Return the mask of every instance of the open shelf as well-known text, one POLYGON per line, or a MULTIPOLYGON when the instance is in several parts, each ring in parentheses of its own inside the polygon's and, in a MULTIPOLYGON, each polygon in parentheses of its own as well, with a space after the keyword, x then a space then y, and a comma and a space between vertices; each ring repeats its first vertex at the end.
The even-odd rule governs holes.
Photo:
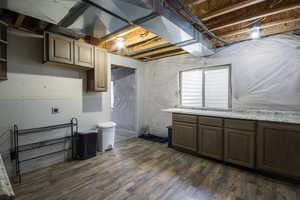
POLYGON ((70 136, 66 137, 56 138, 54 139, 46 140, 34 143, 24 145, 20 145, 19 148, 19 152, 29 151, 32 150, 42 148, 46 146, 50 146, 62 143, 67 143, 65 142, 73 138, 70 136))
POLYGON ((11 158, 12 160, 16 160, 16 175, 19 179, 19 182, 21 182, 21 176, 20 165, 24 162, 30 161, 36 159, 37 159, 54 154, 61 153, 67 151, 71 151, 72 159, 76 158, 75 157, 74 152, 74 140, 77 135, 78 131, 78 121, 76 118, 72 118, 70 122, 70 123, 61 124, 49 126, 35 128, 29 129, 19 129, 17 125, 14 125, 13 133, 14 149, 12 149, 11 154, 11 158), (19 141, 20 137, 30 134, 41 133, 45 132, 48 134, 52 134, 46 131, 48 131, 64 128, 68 128, 68 126, 71 130, 71 136, 66 136, 52 139, 44 140, 37 142, 24 145, 19 145, 19 141), (64 149, 60 149, 60 150, 36 156, 22 160, 20 158, 20 153, 49 146, 57 144, 64 143, 68 142, 69 140, 71 143, 71 148, 66 148, 64 145, 64 149))
POLYGON ((21 163, 33 160, 43 158, 41 157, 46 157, 51 155, 60 153, 72 150, 73 149, 65 149, 61 150, 45 154, 40 155, 35 157, 27 158, 29 159, 20 160, 19 163, 21 163))

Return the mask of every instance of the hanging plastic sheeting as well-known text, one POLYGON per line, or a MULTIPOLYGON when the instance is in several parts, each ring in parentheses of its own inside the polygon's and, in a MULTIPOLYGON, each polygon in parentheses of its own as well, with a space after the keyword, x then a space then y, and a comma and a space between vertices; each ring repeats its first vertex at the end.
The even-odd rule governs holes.
POLYGON ((296 36, 283 35, 275 37, 248 41, 236 44, 226 48, 222 49, 217 53, 206 60, 206 65, 227 64, 232 64, 233 105, 233 109, 246 108, 282 110, 300 110, 300 42, 296 36))

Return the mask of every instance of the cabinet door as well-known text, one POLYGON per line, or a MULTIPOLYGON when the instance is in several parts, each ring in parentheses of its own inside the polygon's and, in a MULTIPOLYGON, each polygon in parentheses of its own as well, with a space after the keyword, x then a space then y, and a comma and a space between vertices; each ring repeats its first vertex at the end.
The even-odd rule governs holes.
POLYGON ((193 151, 197 151, 197 125, 195 124, 186 123, 182 122, 173 122, 173 136, 172 141, 173 139, 173 145, 176 146, 189 150, 193 151))
POLYGON ((200 125, 198 131, 198 152, 203 155, 220 160, 223 160, 223 130, 222 128, 206 126, 200 125))
POLYGON ((267 171, 278 173, 300 179, 300 161, 299 157, 300 153, 300 125, 295 125, 275 123, 259 122, 258 125, 257 148, 257 162, 258 168, 267 171))
POLYGON ((74 56, 75 62, 74 60, 75 65, 77 65, 90 68, 94 68, 94 47, 91 45, 84 43, 76 41, 74 43, 74 48, 75 48, 74 52, 74 56))
POLYGON ((49 61, 64 63, 69 64, 74 64, 74 60, 73 59, 74 55, 73 50, 73 40, 69 38, 64 37, 59 35, 49 33, 49 61))
POLYGON ((255 166, 255 141, 255 133, 253 132, 237 130, 229 129, 224 129, 225 137, 224 160, 228 162, 236 164, 247 167, 252 168, 255 166))
POLYGON ((99 48, 95 48, 95 66, 94 70, 90 70, 88 73, 88 89, 89 91, 102 92, 107 91, 107 72, 108 68, 107 59, 107 52, 103 49, 99 48))

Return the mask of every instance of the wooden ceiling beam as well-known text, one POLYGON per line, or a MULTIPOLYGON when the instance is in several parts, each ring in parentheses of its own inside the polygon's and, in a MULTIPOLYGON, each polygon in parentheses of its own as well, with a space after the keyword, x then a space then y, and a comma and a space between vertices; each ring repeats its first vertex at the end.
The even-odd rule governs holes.
POLYGON ((148 52, 144 53, 134 56, 132 56, 132 58, 136 58, 137 59, 146 57, 151 56, 153 55, 162 53, 175 50, 180 48, 176 46, 171 46, 169 47, 163 48, 156 50, 155 50, 148 52))
POLYGON ((18 16, 15 23, 15 27, 17 28, 21 27, 23 22, 26 17, 27 16, 21 14, 19 15, 18 16))
POLYGON ((135 25, 131 26, 120 31, 112 35, 107 38, 106 38, 99 42, 102 43, 107 43, 116 39, 116 38, 125 36, 125 35, 135 31, 141 29, 141 27, 135 25))
MULTIPOLYGON (((158 36, 144 29, 140 28, 140 29, 134 31, 123 36, 124 40, 124 42, 125 46, 129 47, 142 42, 145 41, 152 39, 158 36)), ((114 50, 115 41, 113 40, 111 41, 102 43, 102 47, 104 47, 112 51, 114 50)))
POLYGON ((188 6, 194 6, 205 2, 208 0, 197 0, 195 1, 194 1, 188 4, 188 6))
MULTIPOLYGON (((264 24, 263 23, 260 27, 260 30, 263 31, 263 29, 269 28, 284 24, 292 23, 300 21, 300 18, 288 18, 290 19, 286 19, 277 21, 264 24)), ((251 31, 250 27, 245 29, 241 29, 243 30, 234 31, 226 34, 224 34, 219 37, 226 38, 231 37, 242 34, 246 33, 250 33, 251 31)))
POLYGON ((297 3, 295 4, 281 8, 274 9, 260 14, 255 16, 247 17, 249 18, 241 19, 237 20, 237 21, 222 25, 212 28, 208 29, 211 31, 216 31, 222 29, 239 24, 246 22, 247 22, 259 19, 265 17, 271 16, 272 15, 279 14, 283 12, 286 12, 291 10, 298 9, 300 8, 300 3, 297 3))
MULTIPOLYGON (((297 30, 300 30, 300 18, 296 18, 298 19, 289 19, 276 22, 269 23, 262 26, 261 29, 261 37, 284 33, 297 30)), ((236 31, 232 33, 220 36, 223 38, 223 39, 229 43, 234 43, 251 39, 250 34, 250 30, 248 29, 244 29, 246 30, 236 31)), ((222 44, 218 43, 219 45, 216 46, 222 46, 222 44)))
POLYGON ((126 55, 135 54, 141 51, 145 51, 145 50, 157 47, 164 45, 169 44, 169 42, 158 37, 157 37, 150 40, 143 42, 139 44, 137 44, 127 49, 127 51, 119 53, 122 55, 126 55))
POLYGON ((143 59, 145 60, 142 60, 146 62, 155 60, 159 59, 173 56, 178 55, 187 54, 187 52, 183 50, 181 50, 181 51, 169 53, 154 57, 143 59))
POLYGON ((203 21, 207 21, 213 18, 226 14, 236 11, 240 9, 244 8, 260 3, 267 1, 265 0, 246 0, 233 5, 227 7, 223 9, 221 9, 211 13, 207 16, 201 19, 203 21))

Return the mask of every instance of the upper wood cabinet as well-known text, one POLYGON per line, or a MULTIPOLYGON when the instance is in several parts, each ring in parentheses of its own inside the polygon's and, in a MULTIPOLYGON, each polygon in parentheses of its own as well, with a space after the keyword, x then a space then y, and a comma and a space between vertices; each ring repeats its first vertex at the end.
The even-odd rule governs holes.
POLYGON ((108 86, 107 79, 108 64, 107 59, 107 54, 106 50, 99 48, 96 47, 95 50, 95 66, 94 70, 92 70, 88 71, 88 89, 89 91, 102 92, 107 91, 108 86))
POLYGON ((82 42, 77 41, 67 37, 47 32, 44 32, 44 62, 57 63, 79 68, 89 70, 94 67, 95 63, 95 46, 82 42))
POLYGON ((94 68, 94 46, 87 44, 82 42, 74 41, 74 54, 75 52, 74 58, 75 60, 74 64, 77 65, 85 67, 94 68))
POLYGON ((257 168, 263 170, 273 172, 300 179, 300 161, 299 157, 300 153, 300 125, 285 124, 265 122, 258 122, 257 149, 257 168))
POLYGON ((71 39, 63 36, 50 33, 46 33, 45 38, 46 36, 46 61, 55 62, 66 64, 74 64, 74 41, 71 39))
POLYGON ((76 41, 67 37, 47 32, 44 32, 44 62, 47 62, 57 64, 61 64, 64 66, 76 67, 82 69, 88 70, 87 75, 87 85, 88 91, 98 92, 102 92, 107 91, 108 87, 107 79, 108 73, 108 64, 107 60, 108 58, 107 53, 105 49, 98 48, 92 45, 82 42, 76 41))

